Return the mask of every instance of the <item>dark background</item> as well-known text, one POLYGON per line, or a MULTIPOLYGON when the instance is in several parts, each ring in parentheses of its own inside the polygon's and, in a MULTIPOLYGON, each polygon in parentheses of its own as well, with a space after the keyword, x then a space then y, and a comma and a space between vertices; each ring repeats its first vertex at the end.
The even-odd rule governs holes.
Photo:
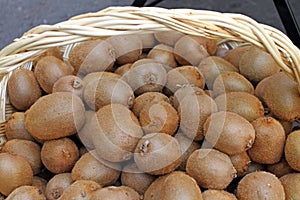
MULTIPOLYGON (((12 42, 16 38, 21 37, 24 32, 40 24, 54 24, 66 20, 72 16, 88 12, 92 12, 100 10, 109 6, 122 6, 131 5, 134 0, 0 0, 0 49, 12 42)), ((261 23, 270 25, 284 31, 284 29, 272 0, 165 0, 158 4, 159 7, 172 8, 189 8, 211 10, 226 12, 241 13, 249 16, 261 23)), ((300 4, 299 0, 290 0, 293 10, 299 23, 300 21, 300 4)), ((154 1, 152 0, 148 0, 148 4, 154 1)))

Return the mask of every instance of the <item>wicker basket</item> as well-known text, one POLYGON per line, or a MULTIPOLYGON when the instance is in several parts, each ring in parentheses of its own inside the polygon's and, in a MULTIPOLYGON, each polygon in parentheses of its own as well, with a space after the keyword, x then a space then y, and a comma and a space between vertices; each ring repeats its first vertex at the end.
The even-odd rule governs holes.
POLYGON ((0 118, 0 149, 5 141, 5 123, 8 117, 15 111, 9 103, 6 89, 8 80, 11 72, 17 68, 22 67, 31 67, 30 62, 51 47, 60 47, 64 51, 68 51, 74 43, 88 40, 97 37, 104 37, 125 34, 130 34, 151 33, 160 31, 175 30, 187 34, 202 36, 217 39, 219 44, 226 42, 250 43, 262 48, 269 52, 280 66, 286 73, 297 81, 300 90, 300 51, 290 40, 287 36, 278 30, 272 27, 258 23, 252 19, 241 14, 221 13, 212 11, 208 11, 187 9, 169 9, 146 7, 142 8, 132 7, 110 7, 98 12, 85 14, 74 17, 67 21, 52 25, 43 25, 33 28, 11 44, 0 51, 0 81, 1 89, 0 93, 1 97, 0 108, 1 113, 0 118))

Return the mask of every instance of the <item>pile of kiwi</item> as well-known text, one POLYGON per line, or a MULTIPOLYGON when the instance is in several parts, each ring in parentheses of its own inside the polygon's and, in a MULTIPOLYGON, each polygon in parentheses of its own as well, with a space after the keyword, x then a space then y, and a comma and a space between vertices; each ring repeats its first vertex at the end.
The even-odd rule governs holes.
POLYGON ((8 82, 8 94, 10 102, 17 111, 11 115, 6 124, 6 135, 8 140, 0 150, 0 194, 8 199, 32 199, 67 200, 71 199, 168 200, 271 200, 300 199, 300 133, 297 121, 300 117, 300 99, 296 82, 282 72, 268 52, 252 45, 245 45, 229 50, 217 46, 217 41, 202 37, 187 35, 173 31, 149 34, 113 36, 81 42, 75 45, 69 53, 63 56, 59 48, 53 48, 33 60, 33 71, 23 68, 15 69, 8 82))

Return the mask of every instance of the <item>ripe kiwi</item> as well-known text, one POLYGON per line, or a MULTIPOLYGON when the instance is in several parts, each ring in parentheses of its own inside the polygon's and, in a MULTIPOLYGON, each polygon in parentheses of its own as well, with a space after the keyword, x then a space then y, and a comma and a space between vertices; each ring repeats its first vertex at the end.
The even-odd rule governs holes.
POLYGON ((27 200, 31 199, 38 200, 46 200, 46 198, 44 194, 36 187, 32 186, 27 186, 21 186, 15 189, 6 199, 7 200, 27 200))
POLYGON ((40 58, 41 59, 42 57, 49 56, 53 56, 61 60, 63 60, 63 57, 62 52, 61 52, 59 47, 54 47, 47 50, 47 51, 40 55, 35 59, 33 61, 33 66, 36 66, 36 64, 40 58))
POLYGON ((186 172, 197 181, 198 184, 202 187, 210 189, 219 189, 221 190, 226 188, 229 184, 236 176, 236 171, 228 155, 225 154, 217 150, 213 149, 200 149, 195 151, 194 151, 188 159, 186 168, 186 172))
POLYGON ((268 53, 261 49, 255 46, 251 46, 241 57, 239 63, 239 69, 240 73, 246 77, 249 80, 254 83, 257 83, 265 78, 274 74, 280 71, 280 68, 273 57, 268 53))
POLYGON ((173 48, 169 46, 163 44, 159 44, 150 50, 150 51, 146 57, 152 59, 169 67, 174 68, 178 65, 177 64, 173 53, 173 48))
POLYGON ((39 173, 40 173, 42 164, 41 161, 41 152, 40 154, 41 149, 39 145, 32 141, 18 139, 14 139, 5 143, 2 149, 2 152, 11 153, 9 154, 21 156, 27 160, 32 168, 34 176, 35 175, 39 173))
POLYGON ((282 158, 280 162, 273 164, 267 166, 267 170, 275 175, 280 178, 281 177, 287 174, 292 173, 295 171, 292 169, 284 158, 282 158))
POLYGON ((291 200, 295 199, 295 200, 300 198, 300 189, 299 191, 300 185, 300 173, 290 173, 292 174, 287 174, 280 178, 280 180, 284 188, 285 194, 285 198, 287 199, 291 199, 291 200))
POLYGON ((244 53, 248 51, 251 46, 247 45, 248 46, 239 46, 233 49, 228 51, 224 57, 224 59, 231 63, 232 64, 236 67, 238 68, 239 67, 239 63, 241 58, 244 53))
POLYGON ((100 200, 140 200, 141 198, 141 196, 133 189, 129 187, 125 186, 120 186, 118 187, 114 186, 110 186, 98 190, 94 193, 91 199, 100 200))
POLYGON ((182 37, 184 36, 184 34, 180 32, 172 30, 170 31, 163 31, 154 33, 155 39, 161 43, 171 46, 174 46, 177 41, 182 37))
POLYGON ((132 63, 129 63, 125 64, 119 67, 115 70, 114 74, 120 75, 122 80, 126 81, 127 83, 127 75, 132 66, 132 63))
POLYGON ((205 191, 202 194, 203 200, 237 200, 236 196, 235 195, 223 190, 217 190, 209 189, 205 191))
POLYGON ((48 200, 55 200, 60 198, 65 190, 73 183, 73 181, 70 173, 62 173, 54 176, 50 179, 46 186, 45 195, 48 200))
POLYGON ((84 126, 78 131, 77 135, 79 138, 81 142, 87 150, 91 150, 94 149, 93 140, 92 136, 93 132, 90 129, 91 125, 90 127, 91 120, 95 114, 95 112, 89 110, 85 112, 85 118, 86 118, 84 126))
POLYGON ((270 173, 262 171, 258 172, 254 172, 247 175, 242 178, 238 185, 237 190, 237 198, 240 200, 256 200, 260 199, 269 200, 285 200, 285 194, 284 189, 279 179, 274 175, 270 173))
POLYGON ((122 170, 121 179, 122 185, 127 186, 132 188, 140 194, 143 195, 148 188, 156 178, 155 176, 145 173, 138 169, 137 165, 134 163, 130 163, 125 166, 124 166, 122 170))
POLYGON ((96 115, 92 118, 90 126, 93 137, 93 143, 96 149, 97 154, 102 158, 111 162, 120 162, 125 161, 130 159, 139 140, 143 136, 143 132, 136 117, 128 108, 123 105, 119 104, 110 104, 103 107, 97 111, 96 115))
POLYGON ((178 127, 179 122, 179 118, 176 110, 172 106, 171 104, 165 101, 159 101, 159 102, 149 105, 149 104, 142 109, 139 116, 139 120, 145 134, 160 132, 172 135, 174 134, 178 127))
POLYGON ((111 44, 110 44, 106 41, 100 39, 96 40, 91 40, 82 42, 77 45, 73 48, 72 49, 69 55, 69 62, 73 67, 76 75, 77 73, 81 74, 87 74, 92 72, 103 71, 107 71, 111 70, 113 66, 116 59, 116 54, 115 50, 111 44))
POLYGON ((210 56, 208 57, 203 59, 198 66, 199 69, 203 75, 205 79, 205 82, 208 88, 209 89, 213 89, 213 84, 215 80, 221 73, 226 72, 238 72, 238 69, 233 65, 224 59, 216 56, 210 56))
POLYGON ((248 120, 250 122, 251 122, 260 117, 264 117, 264 108, 260 100, 256 97, 246 92, 229 92, 220 95, 217 97, 215 99, 219 111, 227 111, 236 113, 248 120))
POLYGON ((72 93, 64 92, 58 92, 52 94, 41 97, 38 101, 27 110, 25 114, 25 126, 29 133, 35 138, 42 140, 48 140, 55 139, 75 134, 84 125, 85 119, 85 109, 83 104, 80 98, 72 93))
POLYGON ((94 80, 89 82, 86 86, 83 94, 85 102, 87 103, 90 108, 96 111, 100 109, 102 107, 106 105, 114 103, 119 104, 121 104, 130 108, 132 107, 134 99, 134 93, 130 86, 124 81, 118 78, 102 78, 98 80, 96 79, 94 80))
POLYGON ((32 169, 30 165, 26 159, 20 156, 16 155, 12 155, 8 153, 0 153, 0 193, 5 194, 3 195, 7 196, 15 189, 21 186, 26 185, 31 185, 33 181, 33 174, 32 169))
POLYGON ((300 130, 296 130, 298 131, 293 131, 292 133, 288 135, 285 145, 285 150, 284 148, 285 154, 285 156, 286 160, 291 167, 292 168, 295 170, 300 171, 300 164, 299 160, 300 154, 300 148, 299 144, 300 140, 300 130))
POLYGON ((8 94, 10 102, 16 109, 21 110, 26 110, 40 98, 42 94, 41 95, 41 90, 33 72, 29 70, 24 68, 20 68, 20 69, 15 70, 8 81, 8 94))
POLYGON ((249 165, 251 162, 251 161, 250 157, 249 157, 247 152, 241 152, 241 153, 233 155, 230 156, 231 161, 233 165, 237 171, 237 177, 240 177, 244 175, 246 171, 249 167, 249 165))
POLYGON ((161 200, 160 195, 161 195, 162 185, 163 185, 165 180, 168 176, 169 175, 163 175, 165 176, 160 176, 154 180, 150 186, 147 189, 144 194, 144 200, 161 200))
POLYGON ((215 80, 213 86, 213 92, 215 96, 217 96, 223 93, 230 92, 239 92, 237 91, 243 92, 247 92, 251 94, 254 94, 254 88, 252 84, 243 76, 240 74, 236 72, 222 72, 215 80))
POLYGON ((194 140, 198 141, 203 139, 203 125, 208 117, 213 113, 217 112, 217 106, 215 102, 212 98, 205 94, 200 94, 198 95, 194 94, 190 94, 192 95, 187 95, 181 102, 178 111, 180 119, 180 128, 185 135, 190 138, 194 140))
POLYGON ((38 176, 34 176, 33 179, 33 181, 32 186, 37 187, 39 190, 40 191, 45 195, 46 186, 48 182, 45 179, 38 176))
POLYGON ((140 34, 138 35, 142 43, 143 51, 147 51, 152 48, 153 48, 156 42, 155 39, 154 34, 150 33, 146 33, 144 34, 140 34))
POLYGON ((173 95, 173 96, 170 97, 170 101, 173 107, 178 110, 178 108, 181 102, 185 96, 192 94, 196 94, 196 95, 205 93, 203 89, 190 85, 182 85, 184 86, 180 86, 173 95))
POLYGON ((96 79, 97 80, 99 80, 103 78, 121 78, 121 76, 115 73, 109 72, 103 71, 105 72, 93 72, 88 74, 82 79, 86 86, 89 82, 90 82, 96 79))
POLYGON ((252 125, 244 118, 235 113, 222 111, 220 112, 214 113, 208 118, 204 124, 203 129, 205 139, 217 149, 229 155, 239 154, 251 148, 255 138, 255 131, 252 125))
POLYGON ((121 166, 117 163, 112 163, 104 160, 97 156, 95 151, 90 151, 82 156, 75 164, 72 170, 71 176, 74 181, 79 180, 91 180, 96 182, 100 185, 102 186, 106 186, 114 184, 117 180, 120 174, 121 166))
POLYGON ((51 172, 55 174, 57 174, 70 171, 73 167, 76 162, 79 158, 79 151, 76 145, 71 139, 67 138, 60 138, 62 139, 52 140, 46 141, 43 145, 41 152, 41 158, 42 162, 47 169, 51 172))
POLYGON ((57 80, 54 84, 52 90, 53 94, 55 92, 70 92, 82 98, 83 94, 83 90, 85 85, 83 81, 80 78, 73 75, 66 75, 68 76, 64 76, 57 80))
POLYGON ((5 132, 7 140, 18 139, 22 139, 32 141, 34 141, 34 139, 28 132, 25 127, 25 125, 24 120, 25 116, 24 112, 14 112, 9 118, 5 126, 5 132))
POLYGON ((167 134, 163 133, 152 133, 144 136, 138 143, 135 150, 134 158, 135 162, 140 170, 147 173, 154 175, 161 175, 169 173, 175 170, 180 164, 182 160, 180 146, 177 140, 173 137, 167 134))

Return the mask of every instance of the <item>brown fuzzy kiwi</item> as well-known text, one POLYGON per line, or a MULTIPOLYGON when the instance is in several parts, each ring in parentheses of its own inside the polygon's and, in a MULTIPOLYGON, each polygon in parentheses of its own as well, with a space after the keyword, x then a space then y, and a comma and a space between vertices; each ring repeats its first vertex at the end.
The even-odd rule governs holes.
POLYGON ((216 51, 216 41, 214 40, 196 36, 187 35, 182 37, 181 37, 176 43, 174 47, 174 55, 178 63, 182 65, 192 65, 197 66, 202 60, 210 55, 214 55, 216 51))
POLYGON ((237 198, 240 200, 256 200, 260 199, 269 200, 285 200, 285 194, 284 189, 279 179, 274 175, 270 173, 262 171, 258 172, 254 172, 249 174, 242 178, 238 185, 237 190, 237 198))
POLYGON ((248 120, 250 123, 260 117, 264 117, 264 108, 260 100, 256 97, 246 92, 228 92, 230 93, 226 93, 222 94, 215 98, 215 101, 218 107, 219 112, 220 111, 227 111, 236 113, 248 120))
POLYGON ((81 200, 94 199, 96 200, 96 197, 93 198, 93 194, 95 193, 102 188, 99 184, 93 181, 89 180, 78 180, 73 183, 67 188, 66 188, 64 192, 58 200, 68 200, 72 199, 81 200))
POLYGON ((34 176, 35 175, 41 172, 42 163, 41 162, 41 152, 40 154, 41 149, 39 145, 36 143, 32 141, 18 139, 14 139, 5 143, 2 149, 2 153, 3 152, 9 153, 13 155, 17 155, 21 156, 27 160, 32 168, 33 172, 34 176))
POLYGON ((97 80, 99 80, 103 78, 121 78, 121 76, 115 73, 109 72, 93 72, 88 74, 82 79, 86 86, 89 82, 90 82, 96 79, 97 80))
POLYGON ((284 148, 285 140, 285 133, 283 128, 281 124, 275 119, 271 117, 262 117, 253 121, 252 124, 255 130, 255 140, 251 149, 249 149, 248 153, 251 159, 252 160, 258 163, 265 164, 273 164, 279 162, 282 156, 284 148))
POLYGON ((60 138, 62 139, 52 140, 46 141, 43 145, 41 152, 41 158, 42 162, 47 169, 51 172, 55 174, 57 174, 70 171, 73 167, 76 162, 79 158, 79 151, 76 145, 71 139, 67 138, 60 138))
POLYGON ((239 69, 240 73, 246 77, 249 80, 254 83, 257 83, 265 78, 274 74, 280 71, 280 67, 276 62, 274 58, 268 53, 261 49, 255 46, 251 46, 241 57, 239 63, 239 69))
POLYGON ((131 108, 135 97, 132 88, 124 81, 118 78, 102 78, 98 80, 94 80, 88 83, 85 88, 83 94, 85 102, 87 103, 90 108, 96 111, 100 109, 102 107, 106 105, 114 103, 117 104, 121 104, 129 108, 131 108))
POLYGON ((284 158, 282 158, 280 162, 270 165, 267 166, 267 170, 275 175, 280 178, 281 177, 287 174, 292 173, 295 171, 292 169, 284 158))
POLYGON ((119 187, 113 186, 109 186, 96 191, 93 195, 91 199, 100 200, 140 200, 141 198, 141 196, 133 189, 127 186, 117 186, 119 187))
POLYGON ((205 191, 202 194, 203 200, 237 200, 236 196, 233 194, 223 190, 217 190, 209 189, 205 191))
POLYGON ((142 52, 143 44, 139 36, 137 35, 119 35, 117 36, 113 36, 107 39, 107 43, 108 41, 113 47, 115 49, 117 61, 118 64, 121 65, 129 63, 132 63, 139 59, 139 55, 140 56, 142 52))
POLYGON ((125 64, 117 68, 114 73, 121 76, 123 81, 124 79, 126 82, 126 74, 128 73, 132 66, 132 63, 128 63, 126 64, 125 64))
POLYGON ((61 60, 63 60, 63 57, 62 52, 61 52, 59 47, 54 47, 47 50, 47 51, 40 55, 35 59, 33 61, 33 66, 36 66, 36 64, 40 58, 41 59, 42 57, 49 56, 53 56, 61 60))
POLYGON ((291 174, 287 174, 280 178, 280 180, 284 188, 285 194, 285 198, 287 199, 291 199, 291 200, 295 199, 295 200, 300 198, 300 189, 299 191, 300 185, 300 173, 289 173, 291 174))
POLYGON ((58 92, 52 94, 41 97, 38 101, 27 110, 25 114, 25 126, 29 133, 35 138, 42 140, 48 140, 55 139, 75 134, 79 130, 81 129, 84 124, 85 120, 85 110, 84 105, 79 97, 71 93, 65 92, 58 92))
POLYGON ((62 173, 54 176, 50 179, 46 186, 45 195, 48 200, 55 200, 60 198, 64 192, 73 182, 72 178, 70 173, 62 173))
POLYGON ((29 70, 24 68, 20 68, 20 69, 15 70, 8 81, 8 85, 7 87, 8 91, 8 95, 10 102, 16 109, 21 110, 26 110, 40 98, 42 94, 41 95, 41 90, 33 72, 29 70))
POLYGON ((150 106, 160 101, 162 101, 169 102, 169 101, 168 97, 161 93, 157 92, 147 92, 141 95, 136 98, 135 97, 134 103, 132 109, 133 113, 138 117, 139 117, 141 110, 146 106, 150 106))
POLYGON ((225 189, 229 184, 236 176, 236 171, 228 155, 225 154, 217 150, 211 149, 200 149, 193 152, 187 161, 186 172, 197 181, 198 184, 202 187, 210 189, 225 189))
POLYGON ((69 62, 73 67, 76 75, 77 73, 81 74, 87 74, 92 72, 103 71, 107 71, 111 70, 113 66, 116 59, 116 54, 115 50, 111 44, 110 44, 106 41, 100 39, 96 40, 91 40, 83 42, 80 43, 73 48, 72 49, 69 55, 69 62))
POLYGON ((81 99, 83 96, 83 90, 85 85, 84 83, 80 78, 73 75, 66 75, 68 76, 64 76, 57 80, 54 84, 52 90, 53 94, 55 92, 70 92, 80 97, 81 99))
POLYGON ((167 79, 167 73, 163 65, 151 59, 141 59, 143 60, 139 60, 133 64, 127 76, 127 81, 137 95, 144 94, 142 93, 149 92, 161 92, 166 83, 167 79))
POLYGON ((38 176, 34 176, 33 179, 33 181, 32 186, 37 187, 39 190, 40 191, 45 195, 46 186, 48 182, 45 179, 38 176))
POLYGON ((163 31, 154 33, 154 35, 155 39, 161 43, 171 46, 174 46, 177 41, 182 37, 184 36, 184 34, 180 32, 176 31, 172 31, 174 30, 170 31, 163 31))
POLYGON ((174 134, 178 127, 179 121, 179 117, 177 111, 173 108, 171 104, 165 101, 159 101, 159 102, 149 105, 149 104, 142 109, 139 116, 139 120, 145 134, 160 132, 172 135, 174 134))
POLYGON ((218 76, 215 80, 213 86, 213 92, 215 96, 228 92, 239 92, 237 91, 243 92, 247 92, 251 94, 254 94, 254 88, 252 84, 243 76, 240 74, 236 72, 224 72, 218 76))
POLYGON ((203 75, 205 79, 205 82, 208 88, 212 90, 213 88, 213 84, 215 80, 221 73, 226 72, 238 72, 238 69, 233 65, 224 59, 221 58, 216 56, 210 56, 202 60, 198 66, 199 69, 203 75))
POLYGON ((46 200, 46 198, 44 194, 36 187, 32 186, 29 186, 25 185, 27 186, 22 186, 15 189, 6 199, 7 200, 27 200, 31 199, 38 200, 46 200))
POLYGON ((299 144, 300 140, 300 130, 296 130, 298 131, 293 131, 292 133, 288 135, 285 145, 285 150, 284 148, 285 154, 285 156, 286 160, 291 167, 292 168, 295 170, 300 171, 300 159, 299 161, 300 155, 300 148, 299 144))
POLYGON ((239 63, 241 58, 244 53, 248 51, 251 46, 247 45, 248 46, 239 46, 233 49, 228 51, 224 57, 224 59, 231 63, 232 64, 237 68, 239 67, 239 63))
POLYGON ((96 112, 92 111, 89 110, 85 112, 85 118, 86 118, 84 126, 78 131, 77 135, 81 142, 87 150, 87 151, 91 150, 95 148, 93 144, 93 141, 92 136, 93 132, 90 129, 91 126, 90 125, 92 119, 96 112))
POLYGON ((128 108, 123 105, 119 104, 110 104, 103 107, 97 111, 96 115, 92 118, 90 126, 91 126, 91 131, 93 135, 93 143, 99 156, 100 157, 111 162, 120 162, 125 161, 130 159, 139 140, 143 136, 143 132, 136 117, 128 108))
POLYGON ((182 160, 180 146, 177 140, 173 137, 167 134, 163 133, 152 133, 144 136, 138 143, 135 150, 134 158, 135 162, 140 170, 147 173, 154 175, 161 175, 169 173, 175 170, 180 164, 182 160))
POLYGON ((143 51, 146 51, 154 47, 156 42, 155 39, 154 34, 150 33, 146 33, 144 34, 140 34, 138 35, 142 43, 143 51))
POLYGON ((106 186, 114 184, 117 180, 120 174, 121 166, 117 163, 112 163, 102 159, 97 156, 95 151, 90 151, 82 156, 75 164, 72 170, 71 176, 74 181, 79 180, 92 180, 96 182, 100 185, 102 186, 106 186))
POLYGON ((167 74, 167 82, 165 86, 165 91, 167 95, 170 95, 176 92, 176 90, 186 85, 191 85, 203 89, 205 85, 205 81, 203 76, 201 72, 196 67, 192 66, 181 66, 183 67, 178 67, 169 71, 167 74))
POLYGON ((167 175, 163 175, 165 176, 160 176, 154 180, 150 186, 147 189, 144 194, 144 200, 161 200, 160 196, 162 188, 162 184, 163 186, 165 179, 169 176, 167 175))
POLYGON ((203 94, 205 93, 203 89, 190 85, 184 85, 180 87, 179 87, 173 95, 173 96, 170 97, 170 102, 174 108, 178 110, 178 108, 181 102, 184 98, 186 96, 192 94, 197 94, 195 95, 203 94))
POLYGON ((218 45, 215 55, 216 56, 223 58, 224 58, 227 53, 228 53, 229 49, 225 47, 219 46, 218 45))
POLYGON ((177 65, 173 52, 173 48, 169 46, 163 44, 159 44, 157 45, 151 49, 147 56, 147 58, 153 59, 154 60, 158 62, 168 66, 172 68, 175 68, 177 65))
POLYGON ((240 177, 244 175, 246 171, 249 167, 249 165, 251 162, 251 161, 250 157, 249 157, 247 152, 243 152, 238 154, 232 155, 230 157, 231 161, 233 165, 237 171, 237 177, 240 177))
POLYGON ((23 112, 14 112, 9 118, 6 124, 5 125, 5 132, 7 140, 18 139, 22 139, 32 141, 34 141, 34 139, 26 129, 25 126, 24 117, 25 119, 25 113, 23 112))
POLYGON ((122 185, 127 186, 132 188, 140 194, 143 195, 148 188, 156 178, 155 176, 145 173, 138 169, 137 165, 134 163, 129 163, 128 165, 124 166, 122 170, 121 179, 122 185))
POLYGON ((251 173, 259 171, 264 171, 266 170, 266 166, 262 164, 251 161, 249 164, 247 169, 245 170, 243 175, 240 176, 244 176, 251 173))
POLYGON ((0 193, 5 194, 3 195, 7 196, 15 189, 21 186, 26 185, 31 185, 33 181, 33 174, 32 169, 30 165, 26 159, 20 156, 16 155, 12 155, 8 153, 0 153, 0 193))
POLYGON ((72 68, 69 66, 63 61, 53 56, 46 56, 39 60, 34 70, 34 74, 39 84, 43 90, 47 93, 52 93, 52 89, 55 82, 60 78, 67 75, 71 75, 72 73, 72 68))
POLYGON ((198 95, 194 94, 190 94, 192 95, 187 95, 180 103, 180 105, 178 111, 180 119, 180 128, 185 135, 190 138, 194 140, 198 141, 203 139, 203 125, 208 117, 213 113, 217 112, 217 106, 215 102, 212 98, 205 94, 200 94, 198 95))

